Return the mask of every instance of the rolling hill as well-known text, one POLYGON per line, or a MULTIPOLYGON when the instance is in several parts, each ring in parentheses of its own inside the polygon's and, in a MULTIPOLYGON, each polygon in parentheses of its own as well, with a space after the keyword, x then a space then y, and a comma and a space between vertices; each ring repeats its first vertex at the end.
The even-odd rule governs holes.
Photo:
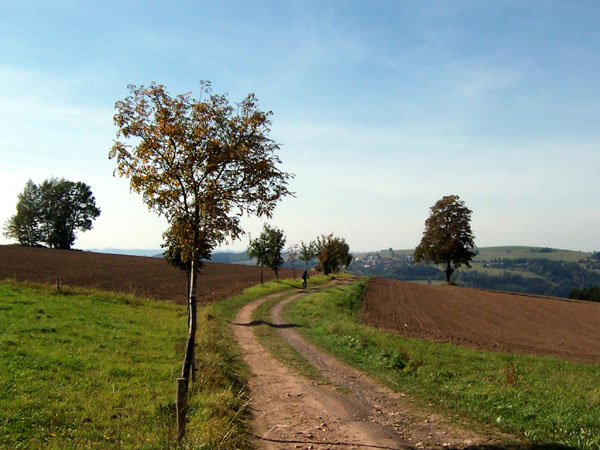
MULTIPOLYGON (((453 281, 460 286, 562 297, 567 297, 573 289, 588 288, 600 285, 600 253, 520 246, 478 248, 470 269, 461 267, 453 277, 453 281)), ((412 260, 414 249, 406 250, 397 250, 390 249, 355 255, 355 260, 348 271, 356 274, 381 276, 400 280, 426 282, 434 284, 444 281, 444 275, 437 267, 423 264, 414 264, 412 260)))

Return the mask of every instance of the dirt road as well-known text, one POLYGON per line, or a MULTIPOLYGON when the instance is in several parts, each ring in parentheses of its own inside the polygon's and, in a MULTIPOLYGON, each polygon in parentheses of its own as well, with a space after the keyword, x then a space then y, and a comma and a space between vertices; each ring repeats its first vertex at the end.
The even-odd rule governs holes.
POLYGON ((396 449, 419 448, 463 448, 481 444, 491 444, 490 439, 472 432, 459 429, 436 416, 418 411, 400 394, 394 393, 358 371, 337 361, 304 340, 300 334, 291 327, 285 327, 280 313, 284 305, 302 295, 298 294, 279 303, 272 310, 273 325, 277 327, 282 336, 301 353, 330 381, 330 385, 315 385, 283 365, 260 345, 253 331, 251 316, 254 309, 273 296, 254 301, 240 310, 233 327, 237 342, 242 347, 245 361, 253 374, 249 381, 251 396, 252 425, 258 449, 396 449))

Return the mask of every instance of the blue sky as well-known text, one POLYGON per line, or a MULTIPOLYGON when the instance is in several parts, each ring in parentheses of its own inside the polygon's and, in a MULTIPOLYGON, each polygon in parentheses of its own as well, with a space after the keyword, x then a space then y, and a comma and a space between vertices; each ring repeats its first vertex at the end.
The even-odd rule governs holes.
MULTIPOLYGON (((536 245, 581 250, 600 250, 600 5, 597 1, 488 1, 466 2, 436 1, 273 1, 165 2, 151 1, 57 2, 0 0, 0 223, 14 214, 17 196, 29 178, 39 183, 53 175, 90 184, 102 213, 91 231, 79 235, 76 248, 159 248, 166 223, 147 210, 139 196, 129 193, 127 180, 112 177, 114 162, 106 159, 117 129, 113 126, 114 103, 127 95, 127 84, 162 83, 173 95, 184 92, 199 93, 199 80, 211 80, 215 93, 227 92, 234 103, 254 91, 262 109, 273 111, 272 137, 281 144, 283 168, 296 174, 291 186, 297 197, 283 200, 270 223, 286 230, 289 242, 306 241, 329 231, 346 238, 353 250, 416 247, 431 206, 444 195, 458 194, 473 211, 472 225, 477 245, 536 245)), ((246 231, 257 235, 263 220, 246 219, 246 231)), ((241 251, 248 245, 246 237, 227 248, 241 251)))

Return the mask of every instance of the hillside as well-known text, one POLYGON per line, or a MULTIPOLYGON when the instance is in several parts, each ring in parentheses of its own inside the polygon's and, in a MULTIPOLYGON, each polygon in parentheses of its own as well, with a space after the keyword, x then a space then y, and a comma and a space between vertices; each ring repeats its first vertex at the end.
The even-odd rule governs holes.
POLYGON ((412 337, 426 338, 438 342, 445 342, 485 349, 555 356, 563 358, 591 362, 600 362, 600 304, 582 301, 485 291, 453 286, 429 286, 375 277, 366 285, 362 301, 361 320, 370 325, 412 337))
MULTIPOLYGON (((187 280, 184 272, 171 266, 161 258, 119 255, 68 250, 26 247, 5 245, 0 247, 0 279, 13 278, 19 281, 30 281, 51 284, 56 284, 56 277, 60 278, 62 284, 73 286, 128 293, 151 298, 169 300, 185 304, 186 298, 187 280)), ((212 301, 235 295, 245 288, 259 283, 260 278, 259 269, 253 266, 231 264, 205 263, 198 280, 198 297, 200 302, 212 301)), ((265 269, 265 282, 275 278, 271 270, 265 269)), ((283 268, 279 273, 282 278, 292 276, 291 272, 283 268)))
MULTIPOLYGON (((573 288, 600 286, 600 253, 595 253, 545 248, 518 246, 477 248, 477 254, 473 260, 471 269, 462 268, 453 276, 453 281, 461 286, 563 297, 567 297, 573 288)), ((406 250, 397 250, 390 249, 362 254, 357 254, 349 272, 362 275, 372 275, 407 281, 421 281, 435 284, 444 280, 444 275, 437 267, 424 264, 414 264, 412 260, 414 249, 406 250)))

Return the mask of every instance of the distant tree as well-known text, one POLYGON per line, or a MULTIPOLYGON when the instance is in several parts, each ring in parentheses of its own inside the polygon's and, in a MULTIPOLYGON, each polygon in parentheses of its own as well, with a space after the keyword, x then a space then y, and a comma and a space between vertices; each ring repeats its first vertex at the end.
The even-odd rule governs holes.
POLYGON ((17 196, 18 200, 16 208, 18 212, 7 220, 4 226, 4 236, 10 239, 16 239, 21 245, 28 246, 37 246, 42 240, 42 233, 40 229, 40 196, 38 186, 30 179, 26 184, 24 190, 17 196))
POLYGON ((298 257, 299 253, 299 248, 298 244, 293 244, 288 247, 287 252, 287 259, 289 263, 292 270, 293 277, 294 279, 296 278, 295 271, 295 263, 298 257))
POLYGON ((343 270, 344 267, 348 267, 352 261, 352 256, 349 252, 349 247, 344 238, 334 237, 332 233, 328 235, 321 235, 315 242, 316 255, 319 261, 321 269, 325 275, 335 272, 339 272, 343 270))
POLYGON ((420 243, 415 250, 414 257, 415 262, 427 262, 439 265, 443 265, 446 276, 446 281, 450 283, 450 277, 458 267, 465 265, 470 268, 470 262, 475 255, 474 248, 474 237, 471 230, 470 221, 472 212, 457 195, 450 195, 438 200, 434 206, 430 208, 431 212, 425 223, 425 229, 420 243))
POLYGON ((299 252, 299 259, 304 262, 306 266, 305 270, 308 270, 308 266, 311 259, 313 259, 316 255, 316 249, 314 240, 308 243, 301 242, 299 252))
POLYGON ((283 230, 265 224, 261 233, 258 238, 254 239, 250 238, 250 242, 247 252, 249 257, 256 259, 256 263, 260 268, 260 279, 262 285, 264 281, 263 274, 265 266, 271 268, 275 273, 277 280, 279 271, 284 262, 284 260, 281 254, 286 241, 283 230))
MULTIPOLYGON (((245 214, 270 217, 278 201, 291 193, 287 188, 287 182, 293 176, 277 168, 281 161, 276 153, 280 146, 269 138, 271 113, 258 110, 256 97, 252 93, 233 108, 225 95, 211 94, 210 83, 204 82, 200 99, 193 99, 189 93, 171 97, 162 85, 152 84, 148 87, 129 86, 130 95, 115 104, 114 124, 118 127, 117 138, 108 156, 117 162, 116 174, 130 178, 131 189, 143 195, 144 202, 153 210, 166 217, 169 225, 164 238, 183 263, 191 260, 188 305, 190 313, 187 345, 181 376, 186 380, 185 399, 195 350, 197 262, 202 255, 210 255, 215 247, 228 239, 237 239, 244 233, 239 220, 245 214), (133 146, 121 141, 120 137, 133 140, 133 146), (204 93, 209 95, 202 99, 204 93)), ((184 434, 183 421, 178 420, 180 438, 184 434)))
POLYGON ((76 239, 75 231, 86 231, 92 228, 92 221, 100 215, 100 209, 96 207, 95 199, 89 186, 82 182, 74 182, 63 179, 52 178, 44 181, 39 187, 29 179, 22 194, 18 195, 17 214, 10 219, 5 226, 5 236, 17 239, 23 245, 36 245, 40 242, 44 242, 50 247, 55 248, 70 249, 76 239))
POLYGON ((73 182, 62 179, 52 178, 43 182, 39 187, 41 200, 41 227, 45 241, 50 247, 68 249, 72 246, 75 240, 75 231, 86 231, 92 229, 92 221, 100 215, 100 210, 96 206, 94 197, 89 186, 82 182, 73 182))

